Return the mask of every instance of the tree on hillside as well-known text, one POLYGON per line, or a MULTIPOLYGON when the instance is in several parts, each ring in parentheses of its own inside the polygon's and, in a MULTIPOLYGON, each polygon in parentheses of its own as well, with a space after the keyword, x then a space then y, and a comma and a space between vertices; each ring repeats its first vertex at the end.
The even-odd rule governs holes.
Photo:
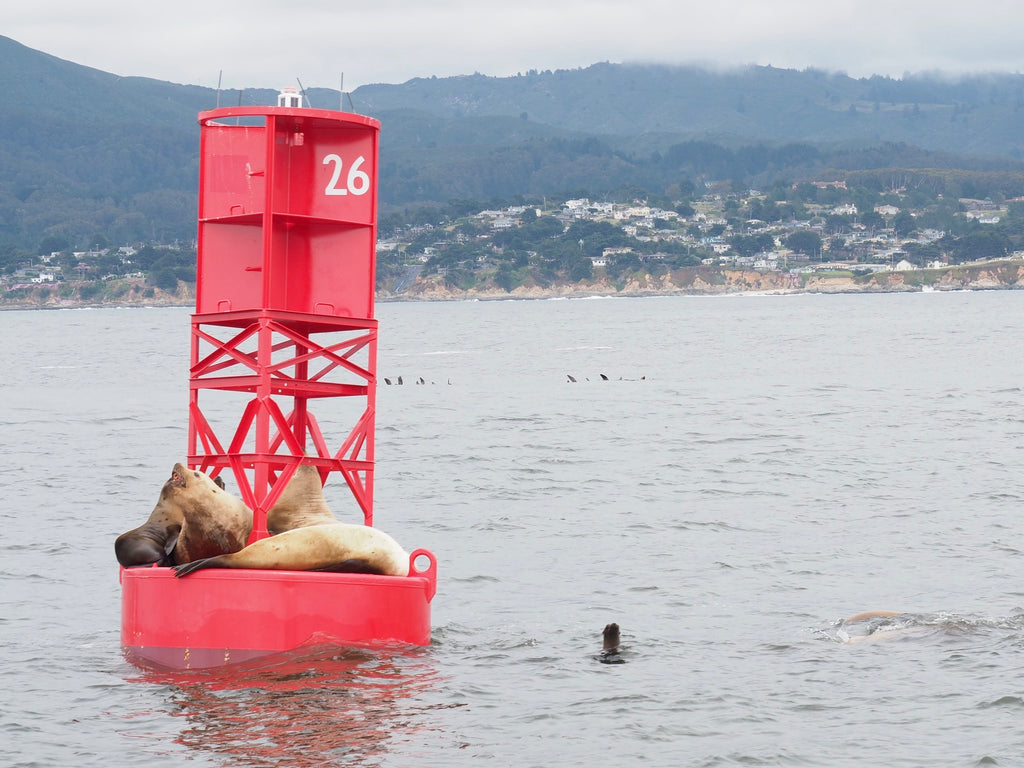
POLYGON ((884 218, 879 213, 871 208, 860 215, 860 223, 872 232, 883 229, 885 226, 884 218))
POLYGON ((40 241, 37 253, 40 255, 47 255, 55 252, 67 250, 71 245, 65 237, 51 235, 45 237, 40 241))
POLYGON ((632 245, 633 240, 620 228, 608 222, 595 222, 583 220, 572 224, 564 237, 568 241, 578 244, 582 254, 591 258, 601 256, 605 248, 632 245))
POLYGON ((929 243, 908 243, 904 250, 909 254, 911 261, 919 266, 924 267, 930 264, 943 261, 943 252, 939 244, 935 242, 929 243))
POLYGON ((791 250, 797 253, 802 253, 812 257, 820 257, 822 249, 822 239, 816 232, 809 230, 800 230, 788 236, 785 241, 786 246, 791 250))
POLYGON ((693 218, 696 214, 696 210, 688 203, 683 202, 674 207, 676 213, 685 218, 693 218))
POLYGON ((754 198, 749 202, 748 211, 749 218, 763 221, 769 223, 777 221, 782 218, 781 210, 775 201, 754 198))
POLYGON ((1012 244, 1004 233, 993 228, 986 227, 977 229, 953 240, 953 252, 956 262, 1002 258, 1007 256, 1012 248, 1012 244))
POLYGON ((894 216, 892 224, 896 232, 899 237, 906 237, 917 229, 917 222, 914 216, 907 209, 902 209, 894 216))
POLYGON ((733 250, 741 256, 752 256, 760 252, 767 251, 771 251, 774 246, 774 239, 769 233, 761 233, 754 235, 739 235, 731 237, 728 241, 733 250))

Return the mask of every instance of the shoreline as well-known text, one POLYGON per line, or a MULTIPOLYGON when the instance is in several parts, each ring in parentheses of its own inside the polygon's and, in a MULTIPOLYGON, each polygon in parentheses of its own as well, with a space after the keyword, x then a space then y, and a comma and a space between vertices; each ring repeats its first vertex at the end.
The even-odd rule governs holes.
MULTIPOLYGON (((797 276, 788 273, 729 270, 686 269, 656 277, 648 275, 634 278, 620 285, 605 280, 583 283, 544 286, 520 286, 510 291, 497 288, 476 288, 465 290, 451 287, 438 278, 419 279, 398 295, 382 290, 376 293, 376 303, 455 301, 495 301, 683 296, 771 296, 813 294, 862 294, 944 292, 990 290, 1024 290, 1024 261, 1012 259, 938 269, 901 272, 883 272, 860 276, 843 273, 831 274, 823 272, 797 276)), ((55 296, 52 287, 40 286, 30 296, 0 300, 0 311, 102 308, 191 308, 195 306, 194 285, 181 283, 174 293, 153 289, 143 291, 137 282, 125 281, 124 290, 112 292, 109 298, 80 299, 55 296)))

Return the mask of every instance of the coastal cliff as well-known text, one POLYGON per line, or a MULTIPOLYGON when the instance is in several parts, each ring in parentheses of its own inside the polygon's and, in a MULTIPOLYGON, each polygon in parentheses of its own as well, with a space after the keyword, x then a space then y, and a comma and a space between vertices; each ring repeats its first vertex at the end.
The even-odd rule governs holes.
POLYGON ((435 277, 418 279, 399 294, 378 291, 378 301, 500 300, 505 299, 579 298, 593 296, 738 295, 747 294, 836 293, 869 293, 972 290, 1024 289, 1024 262, 1016 260, 938 269, 856 275, 849 272, 818 272, 799 276, 791 273, 699 268, 679 269, 657 277, 648 275, 631 279, 619 284, 604 279, 591 282, 556 284, 544 286, 524 285, 507 292, 499 288, 460 290, 435 277))
MULTIPOLYGON (((708 268, 678 269, 660 276, 642 275, 617 284, 605 279, 586 282, 519 286, 508 292, 497 287, 462 290, 435 276, 417 279, 398 294, 378 290, 377 301, 522 300, 556 298, 580 298, 598 296, 638 297, 646 296, 823 293, 870 293, 971 290, 1024 290, 1024 260, 1007 260, 937 269, 885 272, 857 275, 850 272, 817 272, 800 275, 790 273, 708 268)), ((147 285, 140 278, 102 283, 102 290, 95 290, 95 283, 22 286, 0 298, 0 309, 53 309, 87 307, 174 306, 195 306, 194 285, 180 282, 176 291, 168 292, 147 285)))

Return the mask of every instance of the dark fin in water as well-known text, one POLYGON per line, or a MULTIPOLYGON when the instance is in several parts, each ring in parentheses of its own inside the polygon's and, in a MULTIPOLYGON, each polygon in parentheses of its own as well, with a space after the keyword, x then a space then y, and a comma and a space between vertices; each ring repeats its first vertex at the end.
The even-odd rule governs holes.
POLYGON ((577 380, 571 374, 567 374, 568 378, 568 382, 570 382, 575 383, 577 380))
POLYGON ((183 577, 195 571, 210 567, 213 567, 210 562, 216 558, 206 558, 197 560, 184 564, 173 566, 176 577, 183 577))
POLYGON ((352 558, 325 566, 314 569, 313 570, 325 572, 346 573, 360 573, 381 575, 385 575, 382 569, 372 565, 368 560, 357 558, 352 558))
POLYGON ((601 373, 600 376, 602 380, 607 381, 610 379, 605 374, 601 373))

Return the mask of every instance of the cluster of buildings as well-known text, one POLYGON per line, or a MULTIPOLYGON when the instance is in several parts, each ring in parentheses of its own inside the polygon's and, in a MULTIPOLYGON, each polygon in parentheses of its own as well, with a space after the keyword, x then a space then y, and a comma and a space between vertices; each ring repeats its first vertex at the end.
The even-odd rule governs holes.
POLYGON ((76 279, 93 279, 110 280, 120 278, 145 278, 144 271, 122 271, 100 275, 94 275, 98 262, 111 256, 124 269, 130 269, 132 258, 137 252, 136 248, 128 245, 113 249, 109 248, 74 251, 68 254, 58 251, 40 255, 36 263, 18 268, 9 276, 5 277, 3 281, 7 290, 28 287, 33 285, 50 284, 76 279))
MULTIPOLYGON (((709 195, 693 203, 687 215, 639 202, 626 204, 594 201, 584 198, 565 201, 557 210, 547 211, 520 206, 480 211, 471 218, 495 232, 520 226, 527 211, 556 216, 566 229, 575 221, 609 222, 637 241, 683 244, 702 256, 704 264, 767 271, 783 270, 795 272, 833 269, 906 270, 918 268, 907 259, 906 247, 911 243, 926 244, 942 239, 945 232, 927 228, 914 231, 912 236, 899 237, 890 223, 902 209, 886 203, 873 208, 884 226, 870 228, 858 222, 861 214, 852 202, 833 205, 804 205, 808 218, 770 223, 755 219, 739 220, 737 214, 727 218, 722 197, 709 195), (801 231, 814 232, 820 237, 821 248, 812 254, 795 251, 787 246, 788 236, 801 231), (767 235, 771 245, 752 255, 739 253, 734 247, 736 236, 767 235), (837 231, 836 221, 844 222, 837 231)), ((989 201, 960 201, 968 216, 986 224, 997 223, 1006 210, 989 201)), ((605 266, 613 257, 632 251, 627 247, 610 247, 600 256, 591 257, 595 267, 605 266)), ((380 243, 380 250, 399 250, 404 244, 395 240, 380 243)), ((409 258, 425 261, 434 253, 435 248, 426 248, 422 254, 407 254, 409 258)), ((921 265, 928 267, 946 266, 939 261, 921 265)), ((644 256, 645 260, 659 259, 659 254, 644 256)), ((760 194, 751 190, 750 198, 760 194)))

